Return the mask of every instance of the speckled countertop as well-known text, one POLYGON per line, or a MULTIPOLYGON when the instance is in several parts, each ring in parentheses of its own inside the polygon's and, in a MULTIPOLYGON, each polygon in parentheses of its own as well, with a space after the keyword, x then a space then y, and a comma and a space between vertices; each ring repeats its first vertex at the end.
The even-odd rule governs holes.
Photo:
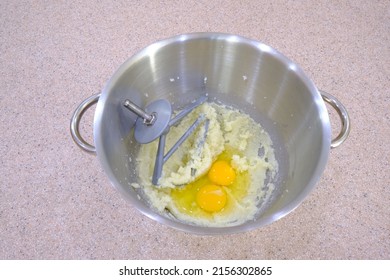
MULTIPOLYGON (((390 1, 347 1, 324 0, 318 1, 138 1, 45 1, 3 0, 0 4, 0 85, 1 144, 0 149, 0 259, 273 259, 390 259, 390 125, 390 1), (222 236, 195 236, 166 227, 142 215, 112 187, 96 156, 81 151, 72 141, 69 131, 69 120, 76 106, 85 98, 101 90, 114 71, 130 56, 154 41, 182 33, 198 31, 228 32, 262 41, 282 52, 300 65, 320 89, 330 92, 345 104, 353 121, 349 139, 338 148, 331 150, 327 166, 316 188, 294 212, 267 227, 240 234, 222 236)), ((91 138, 93 111, 84 117, 83 129, 91 138)))

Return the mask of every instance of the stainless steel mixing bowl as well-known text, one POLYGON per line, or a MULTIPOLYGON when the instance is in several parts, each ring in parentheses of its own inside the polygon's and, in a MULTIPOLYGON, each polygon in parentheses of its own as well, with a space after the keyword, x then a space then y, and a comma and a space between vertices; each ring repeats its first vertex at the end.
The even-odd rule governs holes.
POLYGON ((85 150, 96 153, 105 171, 115 188, 135 207, 145 215, 165 225, 192 233, 205 234, 223 234, 241 232, 261 227, 279 219, 295 209, 306 197, 312 191, 324 170, 331 147, 339 146, 347 137, 350 129, 348 113, 336 98, 319 91, 298 65, 274 49, 260 42, 234 35, 215 33, 192 33, 178 36, 157 42, 145 48, 125 62, 114 74, 100 94, 92 96, 80 104, 72 117, 71 124, 72 135, 77 144, 85 150), (180 108, 206 92, 210 99, 242 110, 261 123, 273 139, 276 156, 280 166, 278 175, 275 181, 276 189, 268 203, 259 207, 259 212, 256 218, 238 226, 226 227, 202 227, 186 224, 167 215, 155 212, 142 197, 140 190, 131 187, 130 183, 137 182, 136 156, 140 146, 133 139, 131 131, 135 121, 134 116, 122 106, 124 99, 130 99, 141 107, 156 99, 167 99, 175 109, 180 108), (84 111, 97 101, 94 121, 94 146, 86 142, 79 133, 79 123, 84 111), (342 125, 341 131, 336 139, 331 140, 331 129, 327 110, 324 100, 334 107, 341 117, 342 125))

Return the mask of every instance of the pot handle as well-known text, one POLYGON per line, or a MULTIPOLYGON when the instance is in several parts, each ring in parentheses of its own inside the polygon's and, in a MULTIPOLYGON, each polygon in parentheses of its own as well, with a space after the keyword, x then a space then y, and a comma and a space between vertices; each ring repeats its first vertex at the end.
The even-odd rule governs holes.
POLYGON ((331 148, 335 148, 342 144, 347 138, 350 132, 350 119, 347 111, 344 105, 336 98, 330 94, 323 91, 320 91, 321 94, 324 101, 333 107, 339 115, 342 125, 341 130, 339 134, 336 138, 331 141, 331 148))
POLYGON ((76 144, 85 151, 91 153, 96 153, 96 149, 93 145, 88 143, 81 135, 79 130, 79 126, 81 119, 83 115, 86 111, 88 109, 93 105, 98 102, 99 99, 101 94, 99 93, 89 97, 82 102, 80 104, 75 110, 71 119, 70 126, 70 131, 73 139, 76 144))

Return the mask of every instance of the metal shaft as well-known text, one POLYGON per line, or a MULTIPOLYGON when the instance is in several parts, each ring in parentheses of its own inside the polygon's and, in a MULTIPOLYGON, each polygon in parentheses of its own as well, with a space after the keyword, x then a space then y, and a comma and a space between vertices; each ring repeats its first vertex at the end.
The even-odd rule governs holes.
MULTIPOLYGON (((138 142, 144 144, 152 141, 159 137, 158 149, 157 151, 152 179, 153 185, 158 185, 159 178, 161 177, 164 163, 176 152, 179 147, 196 129, 205 119, 205 115, 201 114, 197 119, 184 133, 165 155, 164 154, 166 141, 166 136, 171 126, 175 125, 179 122, 193 110, 202 104, 207 101, 207 96, 202 96, 181 111, 173 118, 171 120, 171 107, 168 101, 162 100, 158 100, 145 107, 154 113, 149 114, 134 103, 127 99, 123 103, 124 107, 143 119, 143 124, 137 121, 135 127, 135 137, 138 142), (157 120, 157 114, 159 114, 158 118, 157 120)), ((206 137, 208 128, 208 122, 206 119, 205 128, 205 133, 204 138, 206 137)), ((204 139, 202 139, 197 147, 203 146, 204 139)))
MULTIPOLYGON (((188 129, 171 148, 167 153, 168 154, 164 155, 164 152, 166 140, 166 134, 161 135, 159 141, 158 145, 158 149, 155 162, 154 171, 152 179, 152 183, 155 185, 158 185, 158 181, 162 174, 162 169, 164 164, 173 154, 186 139, 192 134, 205 118, 205 114, 202 114, 188 129)), ((206 125, 208 128, 208 123, 206 120, 206 125)))
POLYGON ((152 125, 154 122, 156 117, 155 114, 149 114, 147 113, 134 103, 127 99, 126 99, 123 104, 125 107, 143 119, 145 124, 150 125, 152 125))
POLYGON ((204 114, 203 116, 202 114, 189 128, 179 139, 172 147, 167 153, 164 157, 164 164, 172 155, 179 147, 195 130, 205 118, 204 114))
POLYGON ((164 161, 164 153, 166 138, 166 134, 164 134, 160 136, 158 146, 158 150, 156 156, 154 170, 152 179, 152 183, 155 185, 158 185, 158 181, 162 174, 162 172, 164 161))
POLYGON ((180 112, 170 121, 169 126, 173 126, 197 107, 207 101, 208 97, 206 96, 202 96, 199 98, 194 102, 185 108, 180 112))

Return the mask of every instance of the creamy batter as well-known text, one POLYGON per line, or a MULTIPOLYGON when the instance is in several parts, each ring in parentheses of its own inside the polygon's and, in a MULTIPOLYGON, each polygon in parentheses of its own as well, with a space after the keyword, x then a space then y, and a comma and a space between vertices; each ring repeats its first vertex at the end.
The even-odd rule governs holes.
MULTIPOLYGON (((152 208, 162 213, 170 212, 174 216, 184 222, 204 226, 213 226, 217 227, 237 225, 254 218, 258 208, 260 200, 267 200, 274 188, 273 184, 265 185, 266 174, 272 178, 277 174, 278 166, 275 157, 271 139, 264 129, 249 116, 235 109, 213 103, 205 103, 189 114, 176 127, 172 127, 167 136, 166 143, 166 152, 200 115, 204 115, 208 122, 208 127, 202 123, 164 165, 163 172, 158 184, 156 187, 151 183, 158 140, 141 146, 137 159, 139 182, 136 186, 141 187, 152 208), (210 183, 210 167, 217 161, 225 161, 235 172, 234 182, 229 185, 216 183, 212 183, 222 190, 226 197, 226 203, 222 209, 214 212, 206 211, 200 207, 196 198, 200 188, 210 183)), ((221 177, 225 174, 222 170, 221 177)))

